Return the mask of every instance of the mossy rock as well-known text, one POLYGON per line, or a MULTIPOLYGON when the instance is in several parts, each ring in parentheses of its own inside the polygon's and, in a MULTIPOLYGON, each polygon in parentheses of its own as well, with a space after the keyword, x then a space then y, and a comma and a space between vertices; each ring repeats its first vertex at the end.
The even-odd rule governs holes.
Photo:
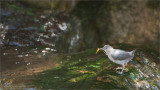
MULTIPOLYGON (((55 68, 41 72, 36 78, 34 81, 34 82, 37 87, 41 87, 43 89, 126 89, 145 88, 146 90, 146 87, 142 86, 138 87, 137 85, 136 87, 136 83, 143 83, 141 82, 154 83, 155 85, 155 82, 150 81, 150 79, 145 77, 144 75, 140 76, 140 74, 139 70, 141 70, 142 66, 144 66, 145 63, 140 62, 136 60, 138 56, 139 57, 141 57, 138 53, 140 52, 138 51, 137 50, 136 55, 134 59, 127 65, 130 65, 129 67, 127 66, 127 70, 125 70, 124 74, 121 75, 116 72, 115 68, 120 66, 110 61, 105 54, 102 53, 104 52, 98 52, 100 53, 96 54, 95 55, 96 49, 90 49, 83 52, 77 53, 75 54, 65 55, 58 61, 62 61, 63 63, 59 66, 56 68, 55 68)), ((119 44, 118 45, 124 48, 123 45, 128 49, 131 48, 129 49, 137 48, 137 46, 135 47, 131 45, 119 44)), ((151 67, 147 65, 145 67, 149 68, 151 67)), ((148 58, 147 56, 144 57, 148 58)))

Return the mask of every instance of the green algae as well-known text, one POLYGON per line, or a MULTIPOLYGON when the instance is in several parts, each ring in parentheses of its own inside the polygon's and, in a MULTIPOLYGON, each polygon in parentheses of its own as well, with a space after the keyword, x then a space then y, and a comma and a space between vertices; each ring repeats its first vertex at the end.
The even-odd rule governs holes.
POLYGON ((9 3, 4 4, 11 9, 15 10, 17 12, 25 12, 27 15, 34 16, 37 14, 33 13, 37 10, 33 8, 28 8, 22 7, 18 5, 9 3))
MULTIPOLYGON (((143 64, 139 61, 136 60, 137 56, 138 58, 142 57, 142 62, 144 57, 145 58, 148 60, 152 60, 146 56, 142 56, 139 54, 138 54, 140 50, 144 51, 143 50, 143 49, 138 50, 135 57, 129 64, 133 65, 135 66, 130 67, 126 66, 127 70, 124 71, 124 74, 121 75, 116 72, 115 68, 120 66, 110 61, 109 60, 107 56, 106 56, 101 52, 100 51, 97 55, 95 54, 96 50, 97 49, 88 49, 86 51, 74 54, 65 55, 59 60, 64 62, 59 66, 59 67, 44 71, 38 75, 34 81, 34 82, 37 87, 41 87, 43 89, 128 89, 132 88, 132 89, 137 87, 135 83, 137 82, 140 83, 144 81, 153 85, 155 84, 155 82, 144 76, 140 76, 140 72, 138 70, 144 67, 139 67, 135 65, 142 65, 142 66, 148 63, 143 63, 143 64)), ((137 46, 127 45, 123 44, 119 44, 120 47, 129 50, 135 48, 137 48, 137 46)), ((142 86, 142 88, 146 88, 144 87, 142 86)))
MULTIPOLYGON (((105 62, 107 61, 105 57, 104 59, 104 56, 97 58, 99 59, 95 59, 91 57, 88 56, 95 54, 96 49, 91 49, 84 52, 78 54, 70 55, 72 56, 67 56, 61 57, 65 60, 69 59, 68 62, 66 62, 60 66, 56 68, 45 71, 38 75, 38 77, 34 81, 36 85, 36 86, 40 86, 44 89, 55 88, 53 89, 64 88, 72 88, 70 89, 79 88, 83 88, 88 89, 94 86, 95 86, 95 88, 108 88, 106 87, 100 86, 96 86, 97 78, 98 75, 101 74, 105 74, 105 72, 100 72, 104 70, 102 67, 103 67, 104 63, 105 62), (81 58, 81 61, 79 61, 79 58, 81 58), (62 83, 64 84, 59 84, 62 83)), ((111 87, 114 89, 114 88, 118 88, 118 86, 116 87, 111 87)), ((101 82, 99 83, 104 83, 105 85, 105 82, 101 82)), ((109 88, 111 88, 110 85, 109 86, 108 84, 109 88)), ((108 70, 106 70, 107 72, 108 74, 108 70)))

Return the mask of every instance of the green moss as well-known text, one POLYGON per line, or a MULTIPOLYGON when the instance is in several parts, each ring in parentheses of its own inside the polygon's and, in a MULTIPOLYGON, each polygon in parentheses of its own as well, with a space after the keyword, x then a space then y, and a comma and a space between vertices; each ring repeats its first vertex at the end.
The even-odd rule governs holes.
MULTIPOLYGON (((54 88, 55 89, 61 88, 72 89, 77 89, 75 88, 84 89, 89 89, 95 86, 94 88, 99 88, 103 89, 106 88, 110 89, 121 88, 112 83, 100 82, 100 84, 98 85, 96 85, 97 79, 96 80, 97 75, 102 75, 108 74, 112 72, 113 74, 114 71, 105 70, 102 68, 104 64, 107 60, 105 56, 105 59, 103 56, 98 58, 92 58, 96 51, 96 49, 91 49, 77 54, 74 54, 70 56, 64 56, 62 59, 66 60, 69 59, 68 62, 66 62, 60 66, 56 68, 45 71, 39 74, 35 80, 34 81, 36 86, 41 87, 44 89, 54 88), (81 58, 81 61, 79 61, 79 58, 81 58), (106 86, 102 86, 104 85, 108 85, 108 87, 106 86)), ((114 73, 116 76, 117 74, 114 73)), ((111 66, 110 64, 109 66, 111 66)))
POLYGON ((45 49, 47 47, 45 46, 37 46, 39 47, 35 46, 29 46, 27 47, 30 51, 30 49, 40 48, 38 49, 45 49))
MULTIPOLYGON (((127 82, 124 80, 129 80, 127 81, 134 84, 134 80, 137 78, 139 78, 141 80, 145 80, 145 78, 137 76, 139 74, 136 68, 134 67, 125 67, 129 70, 127 72, 125 71, 123 75, 121 75, 117 74, 115 68, 119 66, 118 65, 112 62, 110 62, 108 58, 104 55, 102 56, 101 54, 103 53, 99 53, 98 55, 95 54, 96 50, 97 49, 88 49, 86 51, 74 54, 66 55, 59 60, 65 62, 58 67, 45 71, 44 71, 38 75, 34 81, 35 85, 39 87, 42 87, 42 89, 128 89, 127 82)), ((137 47, 138 46, 133 47, 135 46, 124 44, 119 44, 116 46, 118 46, 124 49, 128 49, 137 47)), ((137 53, 137 57, 139 57, 138 55, 137 53)))
POLYGON ((158 51, 151 49, 145 46, 144 46, 142 47, 141 47, 145 53, 147 53, 151 55, 153 55, 153 57, 158 57, 160 54, 159 55, 158 51))
MULTIPOLYGON (((39 1, 35 2, 35 0, 33 0, 33 2, 32 1, 23 0, 19 1, 22 4, 27 7, 34 8, 34 9, 50 9, 50 7, 49 6, 46 6, 45 5, 44 6, 43 5, 42 6, 38 4, 41 4, 41 2, 40 1, 38 2, 39 1), (39 2, 40 2, 40 3, 39 2)), ((45 2, 44 4, 46 4, 45 2)))
POLYGON ((34 12, 37 10, 33 8, 27 8, 19 6, 19 5, 7 3, 6 6, 12 9, 13 9, 18 12, 26 12, 26 14, 33 16, 36 14, 34 12))

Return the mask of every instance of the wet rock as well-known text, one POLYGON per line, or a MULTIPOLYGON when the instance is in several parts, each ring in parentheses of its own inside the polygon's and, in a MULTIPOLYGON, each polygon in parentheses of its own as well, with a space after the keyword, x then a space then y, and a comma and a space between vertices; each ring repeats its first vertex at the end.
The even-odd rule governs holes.
POLYGON ((8 84, 8 83, 6 83, 2 85, 4 86, 2 87, 6 87, 8 84))
POLYGON ((24 55, 19 55, 17 56, 22 58, 23 56, 24 55))
POLYGON ((27 27, 29 28, 24 28, 24 30, 30 30, 28 31, 33 30, 38 30, 38 28, 36 27, 27 27))
POLYGON ((144 57, 143 59, 145 64, 148 64, 149 62, 149 60, 148 59, 144 57))
POLYGON ((145 89, 149 89, 150 85, 147 81, 137 81, 136 83, 138 88, 145 89))
POLYGON ((155 64, 157 63, 154 62, 150 63, 151 68, 152 67, 155 67, 157 65, 155 64))
POLYGON ((157 84, 160 89, 160 81, 157 81, 157 84))
POLYGON ((43 19, 47 17, 45 15, 41 15, 40 18, 44 18, 43 19))
POLYGON ((8 28, 8 30, 16 30, 16 27, 12 25, 9 25, 8 28))
POLYGON ((157 86, 155 85, 154 85, 150 88, 153 90, 159 90, 157 86))
POLYGON ((7 53, 3 53, 3 55, 7 55, 7 53))
POLYGON ((26 64, 28 65, 32 64, 30 63, 30 62, 26 64))
POLYGON ((49 48, 45 48, 47 51, 52 50, 49 48))
POLYGON ((79 19, 75 18, 77 17, 72 17, 72 19, 66 24, 67 26, 64 25, 64 27, 68 28, 66 29, 68 30, 64 31, 65 32, 61 35, 59 37, 56 41, 56 45, 57 51, 64 52, 76 52, 80 50, 82 50, 82 48, 84 44, 82 40, 83 36, 82 32, 80 32, 82 28, 81 29, 81 25, 79 19))
MULTIPOLYGON (((79 21, 73 17, 66 14, 67 13, 51 12, 34 12, 35 16, 31 16, 27 13, 31 12, 30 13, 32 12, 26 8, 22 7, 25 10, 23 11, 19 10, 20 7, 18 5, 14 5, 15 9, 13 9, 5 8, 7 9, 6 11, 12 10, 12 14, 10 16, 6 17, 2 16, 4 22, 2 25, 2 27, 8 30, 6 38, 9 40, 9 43, 6 43, 10 46, 17 46, 21 47, 28 46, 41 46, 39 45, 47 46, 56 47, 56 50, 52 50, 52 51, 65 52, 74 51, 78 51, 82 45, 82 43, 78 43, 81 37, 79 32, 80 22, 81 21, 79 21), (8 27, 4 27, 4 25, 3 25, 4 24, 8 27), (70 34, 67 33, 72 33, 70 34)), ((3 44, 4 44, 2 40, 0 43, 3 44)))
POLYGON ((21 62, 15 62, 15 64, 19 64, 21 62))
POLYGON ((27 53, 25 56, 29 56, 27 53))
POLYGON ((68 28, 67 27, 66 23, 61 23, 63 24, 58 24, 59 28, 64 31, 68 28))
POLYGON ((58 51, 55 49, 50 49, 50 51, 54 52, 58 51))
POLYGON ((3 44, 3 43, 1 39, 0 40, 0 48, 3 44))
POLYGON ((11 41, 10 40, 9 45, 13 46, 17 46, 21 47, 28 46, 28 44, 21 44, 17 42, 11 41))
POLYGON ((34 50, 34 53, 38 53, 38 51, 36 50, 34 50))
POLYGON ((129 77, 133 80, 137 80, 137 79, 134 73, 130 73, 129 77))
POLYGON ((37 90, 34 88, 23 88, 23 90, 37 90))
POLYGON ((7 10, 1 9, 0 8, 1 16, 10 16, 11 14, 11 12, 7 10))

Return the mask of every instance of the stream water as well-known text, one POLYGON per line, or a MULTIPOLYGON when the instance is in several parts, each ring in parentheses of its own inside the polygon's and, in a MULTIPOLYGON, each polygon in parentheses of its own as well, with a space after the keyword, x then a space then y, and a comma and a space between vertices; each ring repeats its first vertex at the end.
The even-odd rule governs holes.
POLYGON ((54 53, 53 49, 49 48, 39 49, 41 48, 34 48, 30 49, 29 47, 18 47, 14 46, 16 47, 11 47, 4 50, 1 50, 1 75, 0 82, 1 88, 5 88, 3 87, 10 89, 18 88, 20 89, 24 88, 33 87, 32 83, 31 83, 34 77, 37 73, 52 67, 55 67, 59 65, 56 61, 58 56, 56 53, 54 53))
MULTIPOLYGON (((13 89, 15 88, 24 89, 31 88, 34 90, 34 86, 32 86, 32 80, 37 73, 49 68, 59 66, 57 65, 61 64, 56 61, 60 54, 57 54, 57 52, 68 52, 69 49, 63 50, 58 49, 58 47, 62 47, 61 43, 59 41, 60 37, 62 37, 64 33, 68 32, 68 26, 70 22, 68 19, 69 17, 63 13, 51 12, 53 11, 45 10, 40 10, 36 12, 30 11, 30 9, 27 9, 14 4, 8 5, 1 8, 0 9, 1 14, 0 17, 0 70, 1 74, 0 81, 0 87, 3 88, 13 89), (61 44, 57 44, 57 42, 59 43, 61 44)), ((66 48, 70 47, 69 42, 66 48)))

